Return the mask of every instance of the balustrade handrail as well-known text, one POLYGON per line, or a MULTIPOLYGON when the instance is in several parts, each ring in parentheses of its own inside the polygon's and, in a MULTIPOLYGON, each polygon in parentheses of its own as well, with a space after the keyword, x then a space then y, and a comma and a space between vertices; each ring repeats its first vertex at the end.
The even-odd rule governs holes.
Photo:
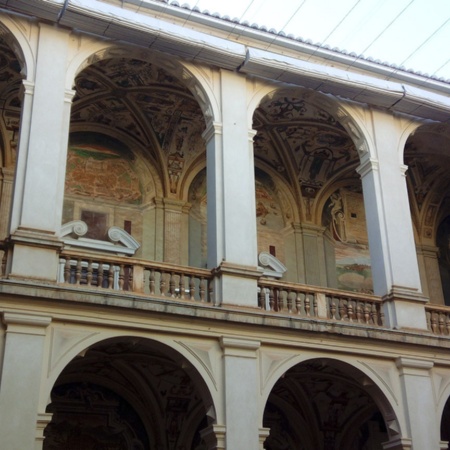
POLYGON ((359 300, 382 303, 381 297, 371 294, 348 291, 341 290, 334 288, 309 285, 300 283, 283 281, 264 278, 260 278, 257 284, 263 287, 277 287, 286 290, 286 289, 293 290, 301 290, 313 294, 323 294, 338 297, 344 297, 353 300, 359 300))
POLYGON ((72 259, 76 259, 80 258, 84 260, 100 260, 104 263, 117 265, 136 266, 142 266, 162 270, 168 272, 173 272, 171 271, 179 272, 181 271, 186 274, 197 276, 208 277, 212 276, 211 270, 176 264, 129 257, 116 255, 116 256, 107 255, 100 253, 89 252, 80 250, 65 249, 60 252, 60 258, 69 257, 72 259))

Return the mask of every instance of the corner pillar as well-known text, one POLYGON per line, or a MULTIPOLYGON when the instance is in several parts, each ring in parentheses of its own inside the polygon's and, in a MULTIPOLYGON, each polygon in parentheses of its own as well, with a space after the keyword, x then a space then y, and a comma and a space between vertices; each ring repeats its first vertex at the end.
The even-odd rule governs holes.
POLYGON ((56 282, 59 246, 58 245, 61 224, 71 104, 75 91, 65 88, 66 80, 67 56, 69 53, 70 31, 54 27, 48 24, 40 23, 39 28, 37 59, 35 80, 23 82, 24 91, 18 155, 10 224, 11 240, 13 250, 9 257, 8 270, 13 277, 41 279, 56 282))
POLYGON ((9 450, 38 448, 39 436, 43 428, 45 420, 41 423, 42 416, 38 412, 46 333, 46 329, 51 322, 51 317, 29 315, 20 313, 8 313, 3 314, 3 321, 7 327, 4 353, 3 368, 0 386, 0 433, 2 444, 2 449, 9 450))

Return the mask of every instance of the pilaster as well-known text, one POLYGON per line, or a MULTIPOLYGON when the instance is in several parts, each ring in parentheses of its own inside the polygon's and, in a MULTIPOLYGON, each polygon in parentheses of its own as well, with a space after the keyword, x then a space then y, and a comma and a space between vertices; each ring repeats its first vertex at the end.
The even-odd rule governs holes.
MULTIPOLYGON (((436 407, 434 399, 434 392, 430 372, 433 366, 432 362, 423 360, 401 357, 397 359, 396 364, 399 371, 403 401, 403 408, 407 425, 408 436, 402 436, 405 438, 410 438, 414 449, 436 449, 440 448, 439 438, 440 434, 440 421, 436 415, 436 407), (426 414, 422 413, 426 410, 426 414)), ((395 447, 383 447, 390 449, 395 447)))
POLYGON ((227 449, 260 450, 260 435, 258 415, 259 401, 258 390, 256 380, 258 380, 257 353, 260 346, 260 341, 248 340, 222 337, 221 342, 224 357, 223 362, 224 366, 225 398, 226 435, 225 440, 227 449))

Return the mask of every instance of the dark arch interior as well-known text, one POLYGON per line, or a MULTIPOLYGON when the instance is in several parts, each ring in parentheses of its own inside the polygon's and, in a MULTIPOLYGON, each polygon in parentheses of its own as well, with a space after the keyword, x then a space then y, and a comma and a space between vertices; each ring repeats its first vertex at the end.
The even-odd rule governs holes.
POLYGON ((307 450, 366 450, 383 449, 382 443, 390 440, 383 416, 372 396, 359 380, 364 376, 356 373, 356 369, 348 370, 343 364, 324 359, 316 359, 299 364, 287 371, 276 383, 269 396, 264 413, 263 426, 270 429, 270 434, 265 443, 265 450, 282 450, 286 449, 307 450))
POLYGON ((187 360, 168 347, 148 340, 129 339, 108 340, 91 347, 85 354, 72 360, 59 376, 51 393, 51 402, 46 410, 54 415, 45 431, 44 450, 71 449, 93 450, 104 449, 112 450, 177 449, 196 450, 202 443, 199 432, 211 423, 206 414, 211 405, 206 386, 199 381, 199 375, 187 360))

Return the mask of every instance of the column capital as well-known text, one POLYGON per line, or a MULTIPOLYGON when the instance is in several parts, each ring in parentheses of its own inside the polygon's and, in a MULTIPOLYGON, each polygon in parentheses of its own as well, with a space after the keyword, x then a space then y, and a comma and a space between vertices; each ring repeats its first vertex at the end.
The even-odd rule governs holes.
POLYGON ((423 371, 428 371, 432 369, 434 365, 433 361, 422 360, 404 357, 400 357, 396 359, 396 365, 399 370, 401 375, 419 375, 424 376, 423 371))
POLYGON ((207 126, 205 130, 202 134, 203 139, 207 142, 211 140, 215 135, 219 134, 221 135, 223 131, 223 126, 221 122, 216 122, 210 121, 207 125, 207 126))
POLYGON ((256 358, 256 352, 260 347, 261 343, 260 341, 239 339, 233 338, 221 337, 220 342, 222 348, 225 356, 233 356, 249 358, 256 358))
POLYGON ((365 177, 366 175, 372 171, 376 171, 379 170, 379 163, 377 159, 368 157, 361 161, 360 165, 356 168, 357 173, 361 176, 361 178, 365 177))
POLYGON ((31 335, 45 335, 46 329, 51 324, 51 317, 26 314, 19 312, 4 312, 2 319, 3 323, 7 326, 7 333, 15 333, 31 335))

